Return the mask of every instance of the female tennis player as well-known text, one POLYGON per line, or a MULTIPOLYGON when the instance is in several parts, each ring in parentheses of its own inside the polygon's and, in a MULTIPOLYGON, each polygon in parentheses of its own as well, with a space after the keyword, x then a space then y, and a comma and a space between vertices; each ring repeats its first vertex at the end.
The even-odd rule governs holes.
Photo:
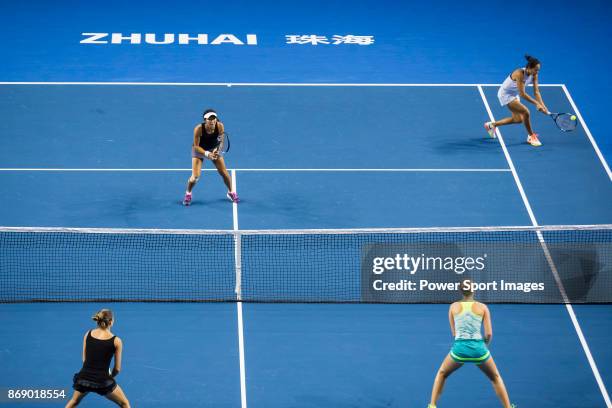
POLYGON ((504 383, 487 347, 492 338, 492 329, 490 312, 485 304, 474 301, 474 294, 471 281, 466 279, 461 282, 460 287, 463 297, 462 301, 452 303, 449 309, 449 321, 452 334, 455 339, 451 350, 444 360, 436 375, 433 386, 429 408, 436 408, 436 404, 441 394, 446 380, 451 374, 465 363, 474 363, 485 373, 492 383, 494 389, 504 408, 512 408, 504 383), (483 340, 481 333, 481 326, 484 322, 485 339, 483 340))
POLYGON ((192 189, 198 181, 200 177, 204 159, 209 159, 213 164, 222 178, 228 190, 227 196, 229 200, 235 203, 239 202, 238 195, 233 191, 231 179, 225 165, 224 158, 218 154, 217 149, 222 139, 224 132, 224 126, 222 122, 218 120, 217 113, 212 109, 206 109, 203 114, 203 123, 197 125, 194 129, 194 133, 192 151, 192 174, 188 180, 187 187, 183 202, 184 206, 190 206, 192 199, 192 189))
POLYGON ((523 123, 528 133, 527 143, 533 146, 537 147, 542 145, 536 133, 532 129, 530 118, 530 112, 528 108, 520 102, 520 96, 536 106, 538 111, 547 114, 548 110, 545 105, 539 90, 538 81, 538 76, 541 66, 540 60, 526 54, 527 63, 525 68, 519 68, 513 71, 504 81, 498 91, 498 98, 502 106, 507 106, 513 116, 494 122, 487 122, 483 125, 491 137, 495 138, 495 127, 516 123, 523 123), (535 99, 526 93, 525 88, 528 84, 533 84, 535 99))
POLYGON ((107 398, 121 407, 129 408, 130 404, 120 386, 116 383, 115 378, 121 370, 123 344, 120 338, 114 335, 110 330, 114 323, 112 310, 102 309, 91 318, 97 323, 97 328, 89 331, 85 335, 83 341, 83 366, 79 373, 75 374, 73 380, 74 393, 66 408, 75 407, 90 392, 94 392, 107 398), (114 369, 109 373, 110 362, 114 355, 114 369))

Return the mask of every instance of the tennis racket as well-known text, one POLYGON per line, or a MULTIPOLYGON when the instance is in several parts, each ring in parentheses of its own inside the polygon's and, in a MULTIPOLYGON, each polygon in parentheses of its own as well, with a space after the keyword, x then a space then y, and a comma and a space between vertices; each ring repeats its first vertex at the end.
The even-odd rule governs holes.
POLYGON ((548 112, 547 114, 551 117, 559 129, 564 132, 567 132, 575 130, 577 126, 577 119, 576 115, 568 113, 554 113, 548 112))
POLYGON ((217 139, 218 143, 214 150, 220 157, 224 156, 230 149, 230 140, 229 135, 228 133, 224 133, 220 135, 219 135, 217 139))

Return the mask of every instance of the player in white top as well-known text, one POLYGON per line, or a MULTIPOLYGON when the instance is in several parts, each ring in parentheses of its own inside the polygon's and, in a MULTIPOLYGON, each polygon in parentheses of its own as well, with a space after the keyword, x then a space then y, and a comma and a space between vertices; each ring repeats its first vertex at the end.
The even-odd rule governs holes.
POLYGON ((536 106, 538 111, 547 114, 548 110, 543 102, 538 85, 538 76, 541 66, 540 61, 536 58, 526 55, 527 63, 525 68, 519 68, 513 71, 504 81, 498 92, 498 98, 502 106, 507 106, 513 115, 495 122, 487 122, 483 125, 491 137, 495 138, 495 127, 516 123, 523 123, 528 133, 527 143, 535 147, 543 145, 538 139, 538 135, 532 130, 530 119, 530 112, 528 108, 520 102, 520 96, 536 106), (533 84, 535 99, 525 92, 525 87, 530 84, 533 84))

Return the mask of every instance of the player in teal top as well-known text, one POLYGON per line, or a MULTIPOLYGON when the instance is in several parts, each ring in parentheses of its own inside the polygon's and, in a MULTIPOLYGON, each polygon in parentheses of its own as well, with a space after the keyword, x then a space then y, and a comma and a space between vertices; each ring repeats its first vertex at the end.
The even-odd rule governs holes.
POLYGON ((475 363, 485 373, 492 383, 494 389, 504 408, 510 408, 515 407, 510 402, 506 388, 487 346, 492 340, 492 329, 490 313, 486 305, 475 300, 471 280, 462 281, 460 287, 463 294, 463 299, 450 305, 449 311, 449 322, 454 341, 451 351, 446 357, 436 375, 433 386, 429 408, 436 408, 436 404, 442 392, 445 381, 451 374, 465 363, 475 363), (484 340, 481 332, 481 327, 484 323, 484 340))

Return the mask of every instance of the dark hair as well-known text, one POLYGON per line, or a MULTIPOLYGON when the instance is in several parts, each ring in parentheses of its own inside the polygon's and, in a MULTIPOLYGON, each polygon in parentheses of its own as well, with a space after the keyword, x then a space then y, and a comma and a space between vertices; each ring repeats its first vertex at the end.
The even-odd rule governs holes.
POLYGON ((540 61, 536 58, 529 55, 525 55, 525 59, 527 60, 526 68, 528 68, 528 69, 536 67, 536 65, 540 64, 540 61))
POLYGON ((97 322, 97 326, 102 329, 104 329, 108 328, 113 319, 113 312, 109 309, 103 309, 99 311, 93 316, 92 315, 92 319, 97 322))
POLYGON ((472 288, 472 280, 470 279, 463 279, 461 282, 460 286, 460 290, 464 296, 468 296, 473 295, 474 292, 472 288))

